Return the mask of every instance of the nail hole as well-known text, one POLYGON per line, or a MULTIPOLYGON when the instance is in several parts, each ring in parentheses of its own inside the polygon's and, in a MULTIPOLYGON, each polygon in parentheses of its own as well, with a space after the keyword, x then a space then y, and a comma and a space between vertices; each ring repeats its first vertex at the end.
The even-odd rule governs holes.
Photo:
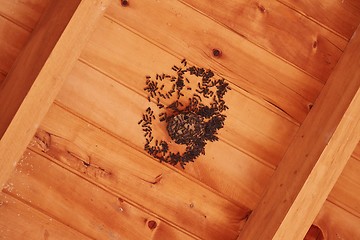
POLYGON ((213 49, 212 52, 213 52, 213 56, 218 57, 220 57, 222 54, 221 50, 217 49, 213 49))
POLYGON ((258 9, 263 13, 267 12, 266 11, 265 7, 259 4, 258 5, 258 9))
POLYGON ((317 48, 317 41, 314 41, 313 43, 313 47, 314 49, 317 48))
POLYGON ((310 111, 313 107, 313 104, 311 103, 309 105, 308 103, 308 108, 310 111))
POLYGON ((158 226, 157 225, 156 221, 152 220, 151 219, 148 223, 148 225, 149 229, 153 230, 154 229, 158 226))

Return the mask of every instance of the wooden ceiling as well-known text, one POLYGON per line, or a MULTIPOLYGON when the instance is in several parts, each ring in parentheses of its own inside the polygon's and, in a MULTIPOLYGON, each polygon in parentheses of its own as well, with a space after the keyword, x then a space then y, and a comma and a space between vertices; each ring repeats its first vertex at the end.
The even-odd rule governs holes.
MULTIPOLYGON (((358 26, 360 22, 360 2, 356 0, 297 1, 293 0, 262 1, 172 0, 79 0, 69 1, 27 0, 21 1, 4 0, 0 6, 0 114, 1 118, 0 167, 0 239, 281 239, 360 239, 360 143, 360 92, 360 40, 358 26), (156 106, 155 102, 149 103, 144 89, 146 76, 171 71, 185 57, 190 64, 210 69, 230 82, 232 90, 224 97, 229 108, 224 128, 219 131, 219 141, 206 145, 206 153, 184 168, 161 163, 143 151, 145 140, 138 122, 147 106, 156 106), (213 56, 213 49, 221 50, 221 56, 213 56)), ((157 123, 153 126, 166 135, 163 124, 157 123)))

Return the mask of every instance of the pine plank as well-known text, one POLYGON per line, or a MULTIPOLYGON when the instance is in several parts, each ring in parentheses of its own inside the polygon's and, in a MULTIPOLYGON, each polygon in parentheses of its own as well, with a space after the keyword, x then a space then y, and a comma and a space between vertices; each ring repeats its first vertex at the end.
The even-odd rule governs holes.
POLYGON ((6 73, 4 73, 0 71, 0 86, 1 86, 6 77, 6 73))
POLYGON ((146 0, 134 2, 124 9, 118 1, 113 1, 107 12, 108 16, 125 26, 132 29, 156 44, 180 57, 184 57, 199 66, 212 69, 224 76, 238 86, 253 94, 262 98, 280 108, 297 121, 302 122, 309 110, 309 106, 317 97, 323 85, 318 81, 297 68, 250 42, 236 33, 217 23, 191 8, 177 1, 163 1, 146 0), (212 57, 212 50, 215 48, 221 49, 222 53, 221 58, 212 57))
POLYGON ((28 239, 26 240, 52 239, 75 240, 73 239, 82 240, 89 240, 92 239, 59 222, 56 220, 42 213, 27 205, 13 197, 3 193, 0 193, 0 239, 7 240, 21 240, 28 239))
MULTIPOLYGON (((99 26, 94 33, 81 55, 81 59, 100 71, 113 78, 120 83, 145 96, 143 89, 145 85, 145 76, 164 72, 172 74, 171 67, 175 64, 179 64, 181 60, 164 51, 135 34, 120 26, 108 19, 102 19, 99 26), (103 38, 108 35, 112 38, 103 38)), ((225 96, 230 110, 226 113, 227 117, 224 131, 220 131, 220 136, 227 142, 250 155, 271 166, 276 166, 281 159, 298 126, 281 115, 251 99, 237 90, 236 86, 230 85, 234 89, 225 96)), ((68 99, 66 104, 78 104, 77 101, 68 99)), ((65 94, 60 95, 69 98, 74 98, 73 94, 65 94)), ((100 106, 100 111, 109 111, 100 106)), ((117 101, 115 95, 114 100, 108 100, 115 103, 117 101)), ((116 127, 110 131, 118 131, 116 127)), ((139 110, 138 115, 145 110, 139 110)), ((95 102, 91 104, 101 104, 95 102)), ((128 93, 132 95, 135 93, 128 93)))
POLYGON ((328 200, 345 209, 354 215, 360 218, 360 178, 359 174, 360 170, 360 162, 354 158, 350 158, 345 168, 334 187, 329 195, 328 200))
POLYGON ((359 230, 360 222, 360 218, 357 217, 342 209, 328 201, 326 201, 321 209, 314 222, 314 225, 318 226, 321 230, 322 234, 326 240, 352 239, 360 239, 360 228, 359 230))
POLYGON ((14 66, 7 76, 0 89, 0 117, 0 134, 1 138, 0 147, 0 186, 2 186, 11 172, 15 163, 20 157, 36 130, 37 126, 53 101, 64 80, 78 56, 97 20, 101 16, 110 0, 95 1, 91 0, 70 1, 72 2, 58 1, 52 1, 39 22, 28 43, 14 64, 14 66))
POLYGON ((151 159, 147 156, 72 114, 55 104, 51 109, 41 125, 41 130, 34 138, 33 146, 55 160, 68 166, 75 171, 99 185, 104 186, 122 196, 135 204, 151 211, 157 216, 170 222, 203 239, 218 239, 222 237, 230 239, 236 237, 239 226, 248 213, 247 209, 238 206, 207 188, 182 175, 165 165, 151 159))
POLYGON ((44 212, 53 218, 65 223, 72 228, 94 239, 104 240, 113 239, 152 239, 152 235, 156 232, 156 228, 172 228, 167 230, 178 239, 194 239, 154 217, 146 213, 131 205, 118 196, 109 193, 95 185, 72 173, 42 156, 32 151, 27 150, 21 159, 3 191, 44 212), (157 223, 157 227, 154 229, 149 228, 148 221, 153 221, 157 223))
MULTIPOLYGON (((154 102, 149 105, 146 98, 137 94, 95 70, 82 63, 78 63, 74 68, 72 73, 69 78, 65 83, 57 98, 58 102, 70 109, 83 118, 94 123, 98 126, 121 139, 138 150, 145 153, 143 149, 145 141, 141 127, 137 124, 142 114, 148 105, 156 109, 154 102)), ((268 180, 273 172, 273 170, 251 157, 223 142, 223 141, 208 143, 206 150, 206 155, 198 158, 195 163, 188 164, 185 169, 186 172, 212 188, 224 194, 238 203, 246 206, 251 209, 254 208, 268 180)), ((153 129, 162 129, 156 132, 159 136, 154 135, 156 138, 169 140, 163 123, 154 122, 153 129)), ((223 132, 227 131, 225 126, 223 132)), ((53 120, 58 119, 54 117, 53 120)))
POLYGON ((356 159, 360 161, 360 142, 356 147, 354 151, 352 156, 356 159))
POLYGON ((303 238, 341 173, 359 141, 360 135, 360 35, 355 34, 319 96, 312 110, 304 121, 274 174, 258 206, 254 211, 247 222, 239 238, 250 239, 299 239, 303 238))
POLYGON ((0 9, 0 15, 4 16, 20 26, 28 30, 32 30, 35 26, 50 0, 26 0, 18 1, 6 0, 1 2, 0 9))
POLYGON ((14 23, 5 18, 0 15, 0 53, 1 51, 0 58, 0 72, 8 73, 10 69, 16 58, 25 45, 29 38, 29 32, 23 29, 14 23))
POLYGON ((360 23, 360 4, 358 0, 337 1, 329 0, 318 1, 306 0, 301 1, 293 0, 277 0, 310 18, 314 20, 324 26, 336 32, 347 39, 350 39, 357 27, 360 23))
POLYGON ((234 1, 208 0, 204 1, 182 0, 187 4, 202 12, 211 18, 216 20, 233 30, 245 38, 295 65, 306 72, 325 83, 347 44, 346 40, 337 35, 288 7, 276 1, 256 1, 242 0, 234 1))

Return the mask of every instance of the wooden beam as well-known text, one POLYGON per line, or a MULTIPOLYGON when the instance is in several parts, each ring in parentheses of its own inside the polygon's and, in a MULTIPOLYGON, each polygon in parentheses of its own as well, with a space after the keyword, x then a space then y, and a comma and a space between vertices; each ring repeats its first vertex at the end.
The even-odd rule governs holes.
POLYGON ((238 239, 249 239, 253 240, 262 239, 303 239, 307 231, 317 215, 342 171, 360 138, 360 26, 352 38, 339 62, 333 71, 312 109, 304 121, 274 174, 261 200, 244 227, 238 239))
POLYGON ((78 57, 87 39, 95 24, 108 5, 110 0, 60 0, 50 2, 33 33, 27 45, 20 55, 0 88, 0 134, 1 138, 0 147, 0 186, 2 186, 9 176, 15 164, 27 146, 36 130, 39 123, 50 107, 62 84, 78 57))

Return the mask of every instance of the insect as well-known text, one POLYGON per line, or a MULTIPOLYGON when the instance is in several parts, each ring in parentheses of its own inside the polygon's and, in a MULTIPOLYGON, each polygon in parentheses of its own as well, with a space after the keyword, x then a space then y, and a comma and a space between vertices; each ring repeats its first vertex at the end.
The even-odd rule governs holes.
POLYGON ((150 103, 153 98, 159 111, 158 118, 155 117, 154 110, 150 107, 147 108, 142 118, 138 123, 143 128, 145 140, 144 150, 153 157, 173 165, 179 164, 183 169, 188 162, 192 162, 201 155, 205 155, 205 147, 208 141, 212 142, 218 140, 218 131, 223 128, 226 117, 224 113, 228 108, 223 97, 231 88, 224 78, 217 78, 215 73, 211 70, 189 65, 186 59, 181 59, 181 66, 174 65, 171 69, 175 72, 175 75, 163 73, 155 75, 155 80, 151 80, 150 74, 145 76, 146 80, 144 90, 148 94, 147 98, 150 103), (160 127, 164 127, 169 138, 177 144, 186 146, 184 151, 180 153, 176 151, 163 139, 154 138, 153 131, 160 127), (185 85, 190 84, 189 75, 194 75, 197 79, 196 87, 185 85), (185 97, 184 90, 193 92, 192 97, 185 97), (152 128, 154 122, 158 122, 155 129, 152 128), (208 99, 206 105, 203 99, 208 99), (168 92, 164 89, 170 89, 168 92))

